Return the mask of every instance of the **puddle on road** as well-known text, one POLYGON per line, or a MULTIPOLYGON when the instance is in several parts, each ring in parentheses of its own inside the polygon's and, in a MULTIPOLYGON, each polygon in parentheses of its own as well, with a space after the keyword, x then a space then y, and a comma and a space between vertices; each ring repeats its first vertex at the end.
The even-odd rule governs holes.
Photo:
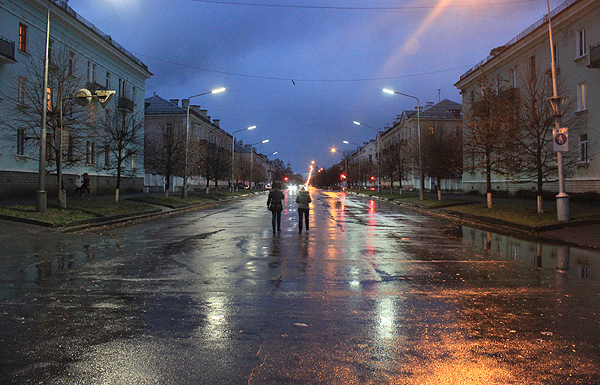
POLYGON ((466 226, 462 226, 462 235, 463 241, 487 253, 493 259, 512 261, 519 261, 535 268, 556 270, 569 276, 584 279, 600 280, 600 252, 563 245, 553 245, 541 242, 526 240, 466 226))

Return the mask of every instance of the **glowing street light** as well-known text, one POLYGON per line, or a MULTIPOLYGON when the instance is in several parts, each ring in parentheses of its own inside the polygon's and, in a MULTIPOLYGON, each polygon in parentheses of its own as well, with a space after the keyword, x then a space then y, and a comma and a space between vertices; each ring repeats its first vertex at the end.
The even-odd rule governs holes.
POLYGON ((237 130, 232 133, 232 154, 231 171, 230 192, 233 193, 234 189, 234 166, 235 146, 235 134, 238 132, 249 130, 256 128, 256 126, 251 126, 244 129, 237 130))
POLYGON ((183 179, 182 198, 187 198, 188 182, 187 184, 188 177, 187 172, 188 174, 188 148, 189 136, 190 114, 190 99, 205 95, 212 94, 220 93, 226 90, 225 88, 219 88, 211 91, 191 96, 188 98, 186 118, 186 128, 185 147, 184 151, 185 155, 184 172, 183 179))
POLYGON ((422 151, 421 140, 420 117, 420 105, 419 100, 417 97, 410 95, 398 92, 388 89, 383 89, 383 92, 390 94, 398 94, 407 97, 416 99, 417 103, 417 121, 419 158, 418 156, 419 164, 419 172, 420 184, 419 199, 424 201, 424 173, 422 165, 422 151))

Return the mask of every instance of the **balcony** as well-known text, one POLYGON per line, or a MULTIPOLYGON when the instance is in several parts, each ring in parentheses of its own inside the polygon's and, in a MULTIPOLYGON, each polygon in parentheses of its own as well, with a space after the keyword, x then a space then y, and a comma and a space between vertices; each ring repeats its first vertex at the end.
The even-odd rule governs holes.
POLYGON ((129 112, 133 112, 134 110, 134 104, 133 100, 130 99, 125 97, 119 97, 118 99, 117 106, 120 110, 121 109, 125 110, 129 112))
POLYGON ((600 44, 596 44, 596 45, 590 47, 590 64, 587 66, 590 68, 600 68, 600 44))
POLYGON ((15 43, 0 37, 0 64, 9 63, 16 63, 15 56, 15 43))
POLYGON ((520 97, 520 92, 519 88, 513 87, 506 89, 501 92, 501 96, 509 100, 510 101, 518 101, 520 97))

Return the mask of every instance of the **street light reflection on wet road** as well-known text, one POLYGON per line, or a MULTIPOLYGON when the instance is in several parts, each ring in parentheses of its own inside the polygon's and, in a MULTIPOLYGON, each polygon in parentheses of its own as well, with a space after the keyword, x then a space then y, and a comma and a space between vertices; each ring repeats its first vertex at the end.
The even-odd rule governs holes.
MULTIPOLYGON (((298 234, 295 194, 286 193, 281 233, 272 234, 265 196, 250 197, 200 210, 121 228, 96 230, 78 234, 58 234, 45 230, 21 234, 17 245, 1 246, 6 263, 0 282, 0 339, 3 343, 0 382, 82 383, 219 384, 347 384, 351 383, 446 384, 519 384, 600 383, 600 314, 600 258, 595 251, 572 249, 566 255, 559 245, 542 245, 468 227, 382 202, 336 192, 311 190, 311 229, 298 234)), ((0 222, 5 238, 15 229, 0 222)))

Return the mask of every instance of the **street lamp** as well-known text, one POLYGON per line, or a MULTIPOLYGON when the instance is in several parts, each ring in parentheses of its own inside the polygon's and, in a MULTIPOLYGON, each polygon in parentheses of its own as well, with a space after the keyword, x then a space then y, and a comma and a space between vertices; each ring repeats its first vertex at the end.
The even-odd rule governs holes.
POLYGON ((380 131, 377 129, 371 126, 361 123, 357 121, 353 121, 354 124, 361 126, 361 125, 372 129, 376 131, 377 135, 376 136, 377 156, 378 186, 378 192, 381 192, 381 188, 380 169, 380 164, 381 160, 380 153, 380 131))
POLYGON ((230 192, 233 193, 234 189, 234 164, 235 144, 235 134, 238 132, 249 130, 256 128, 256 126, 251 126, 244 129, 237 130, 232 133, 232 154, 231 171, 230 192))
POLYGON ((255 143, 250 145, 251 153, 251 171, 250 186, 250 190, 253 190, 252 186, 253 178, 253 146, 257 144, 263 144, 269 142, 269 140, 267 139, 260 142, 255 143))
POLYGON ((186 126, 185 149, 185 154, 184 173, 183 177, 182 198, 187 198, 187 193, 188 187, 187 183, 188 173, 188 145, 190 118, 190 99, 209 94, 213 94, 222 92, 226 90, 225 88, 219 88, 211 91, 191 96, 188 99, 186 117, 186 126))
POLYGON ((417 112, 418 146, 419 154, 418 158, 419 162, 419 170, 420 186, 419 199, 424 201, 424 173, 422 165, 422 149, 421 140, 420 117, 420 105, 419 100, 417 97, 387 89, 383 89, 383 92, 390 94, 397 94, 408 97, 416 99, 417 103, 417 112))
POLYGON ((50 41, 50 10, 51 6, 57 0, 50 0, 48 5, 47 12, 46 37, 44 69, 44 75, 42 95, 42 125, 40 133, 40 154, 39 165, 38 190, 36 193, 36 212, 44 213, 47 208, 47 193, 45 189, 45 173, 46 151, 47 118, 48 86, 49 49, 50 41))
MULTIPOLYGON (((358 159, 359 171, 358 177, 359 185, 359 190, 361 190, 361 186, 362 182, 361 179, 362 175, 361 170, 361 164, 360 159, 358 159)), ((360 156, 361 149, 362 148, 361 145, 352 142, 346 141, 344 139, 343 143, 347 144, 351 144, 357 146, 357 153, 358 151, 360 156)), ((346 162, 346 172, 349 173, 348 170, 347 160, 346 162)))
MULTIPOLYGON (((562 114, 560 110, 560 104, 562 99, 558 94, 555 57, 553 39, 550 5, 549 4, 549 0, 547 0, 548 16, 549 37, 551 57, 551 63, 553 90, 553 97, 549 98, 553 109, 555 120, 555 133, 561 132, 560 121, 562 114)), ((563 162, 563 151, 557 151, 557 159, 559 182, 559 193, 556 197, 557 209, 557 220, 566 222, 569 221, 570 214, 569 201, 569 196, 565 190, 565 186, 563 162)))

